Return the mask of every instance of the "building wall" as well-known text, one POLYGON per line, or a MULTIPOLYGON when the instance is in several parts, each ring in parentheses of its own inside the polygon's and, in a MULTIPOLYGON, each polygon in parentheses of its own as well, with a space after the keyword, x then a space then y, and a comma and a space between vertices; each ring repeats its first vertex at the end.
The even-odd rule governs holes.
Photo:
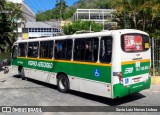
POLYGON ((5 0, 8 2, 19 3, 20 4, 25 0, 5 0))
POLYGON ((22 28, 25 28, 26 22, 35 22, 36 21, 36 17, 35 13, 31 10, 29 6, 27 6, 24 2, 24 0, 6 0, 7 2, 11 2, 20 4, 21 5, 21 9, 23 14, 24 20, 20 19, 17 21, 18 25, 18 39, 22 39, 23 38, 22 35, 22 28))
POLYGON ((34 12, 23 2, 22 1, 22 6, 21 7, 23 15, 25 19, 25 22, 29 22, 36 21, 36 16, 34 12))

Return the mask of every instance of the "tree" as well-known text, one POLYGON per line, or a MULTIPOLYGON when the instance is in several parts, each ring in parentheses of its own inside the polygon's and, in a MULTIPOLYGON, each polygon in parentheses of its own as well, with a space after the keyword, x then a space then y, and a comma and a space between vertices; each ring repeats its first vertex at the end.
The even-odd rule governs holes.
POLYGON ((22 17, 22 13, 20 9, 20 5, 19 4, 15 4, 10 2, 5 2, 5 0, 1 0, 0 3, 0 42, 1 40, 0 47, 0 52, 7 52, 11 50, 11 47, 13 43, 16 39, 17 33, 13 32, 18 30, 16 30, 17 28, 17 20, 21 18, 19 17, 22 17))
POLYGON ((70 24, 63 26, 63 28, 64 34, 69 35, 76 33, 78 31, 90 31, 90 27, 91 29, 91 31, 97 32, 102 30, 103 26, 102 24, 99 24, 92 21, 83 21, 77 20, 79 21, 76 21, 71 24, 70 24))
POLYGON ((57 14, 61 20, 63 19, 65 8, 66 10, 67 4, 66 6, 66 1, 64 0, 56 0, 56 6, 55 4, 56 8, 55 9, 58 13, 57 14))
POLYGON ((124 28, 124 26, 126 24, 127 28, 131 28, 138 29, 148 32, 152 37, 153 33, 155 33, 160 30, 160 27, 156 25, 160 24, 159 23, 158 19, 160 19, 160 0, 113 0, 112 3, 113 8, 117 9, 116 10, 114 13, 115 20, 114 21, 118 22, 119 26, 119 28, 124 28), (124 25, 123 24, 123 23, 126 23, 124 25))

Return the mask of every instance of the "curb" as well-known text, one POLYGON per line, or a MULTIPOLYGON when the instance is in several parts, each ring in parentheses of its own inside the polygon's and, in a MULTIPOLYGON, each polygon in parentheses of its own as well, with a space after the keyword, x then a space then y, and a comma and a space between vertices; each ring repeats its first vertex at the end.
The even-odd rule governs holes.
POLYGON ((160 84, 160 76, 152 76, 151 79, 151 84, 160 84))

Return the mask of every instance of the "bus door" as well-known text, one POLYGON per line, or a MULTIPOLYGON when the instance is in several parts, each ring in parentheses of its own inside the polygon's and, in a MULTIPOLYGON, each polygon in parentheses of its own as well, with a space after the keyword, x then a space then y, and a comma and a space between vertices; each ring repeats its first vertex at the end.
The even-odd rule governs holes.
MULTIPOLYGON (((136 84, 144 82, 146 82, 149 80, 150 62, 151 55, 149 47, 149 36, 144 34, 135 33, 131 33, 129 34, 125 34, 121 35, 121 47, 122 51, 121 60, 121 67, 122 81, 124 86, 127 86, 136 84)), ((141 85, 137 86, 135 86, 135 88, 138 87, 143 86, 141 85)))

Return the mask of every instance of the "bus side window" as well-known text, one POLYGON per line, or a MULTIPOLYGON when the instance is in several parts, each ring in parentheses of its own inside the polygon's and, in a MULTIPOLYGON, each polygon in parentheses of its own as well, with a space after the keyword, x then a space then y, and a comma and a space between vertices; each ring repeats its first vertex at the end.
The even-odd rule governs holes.
POLYGON ((32 57, 37 58, 38 57, 39 43, 37 42, 29 42, 28 45, 28 57, 32 57))
POLYGON ((54 52, 55 52, 55 55, 54 55, 56 59, 58 59, 71 60, 72 52, 72 47, 73 41, 70 39, 66 40, 58 40, 54 43, 56 44, 54 52))
POLYGON ((40 41, 40 58, 52 58, 53 54, 53 41, 40 41))
POLYGON ((66 40, 66 46, 65 53, 66 51, 65 56, 68 61, 69 60, 71 59, 72 55, 72 48, 73 40, 69 39, 71 40, 67 39, 69 40, 66 40))
POLYGON ((19 43, 18 47, 19 45, 18 50, 18 56, 25 57, 26 55, 27 47, 27 43, 19 43))
POLYGON ((84 51, 85 45, 84 47, 85 43, 83 39, 75 39, 74 42, 75 46, 74 44, 74 60, 83 60, 84 56, 84 51))
POLYGON ((88 62, 92 61, 96 62, 98 58, 98 46, 99 42, 98 38, 84 38, 82 39, 75 39, 74 55, 74 60, 83 61, 90 61, 88 62))
POLYGON ((110 36, 105 36, 107 37, 102 37, 101 40, 100 53, 100 62, 109 63, 111 62, 112 50, 112 37, 110 36))
POLYGON ((62 41, 56 41, 56 45, 55 56, 56 59, 62 59, 63 55, 62 57, 62 47, 63 49, 62 45, 62 41))

